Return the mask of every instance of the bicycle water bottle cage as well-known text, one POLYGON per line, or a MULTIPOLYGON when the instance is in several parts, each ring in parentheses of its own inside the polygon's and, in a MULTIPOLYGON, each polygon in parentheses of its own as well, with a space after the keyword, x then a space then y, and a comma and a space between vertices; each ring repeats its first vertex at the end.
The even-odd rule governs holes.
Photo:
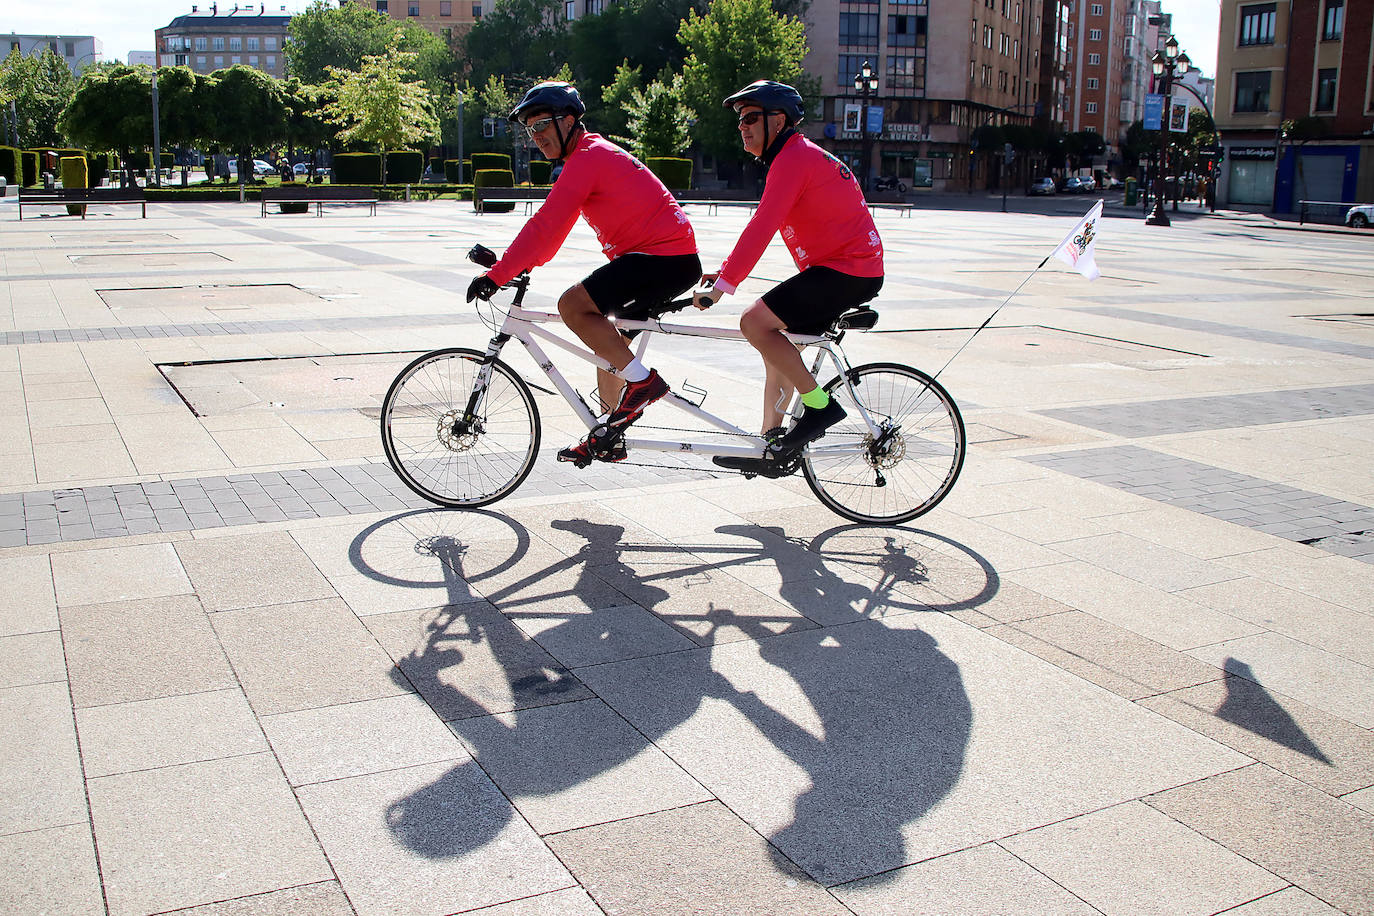
POLYGON ((485 268, 491 269, 497 262, 497 256, 493 251, 478 243, 469 251, 467 256, 469 260, 485 268))

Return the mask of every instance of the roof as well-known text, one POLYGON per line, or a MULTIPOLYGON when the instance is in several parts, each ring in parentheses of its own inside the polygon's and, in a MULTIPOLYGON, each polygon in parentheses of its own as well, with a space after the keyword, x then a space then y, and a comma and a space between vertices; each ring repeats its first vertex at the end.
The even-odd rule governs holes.
POLYGON ((244 6, 217 12, 193 8, 193 12, 175 18, 163 29, 183 29, 190 28, 205 29, 212 28, 217 30, 254 29, 259 30, 264 28, 285 30, 292 16, 288 13, 275 12, 270 14, 259 12, 261 6, 250 7, 244 6))

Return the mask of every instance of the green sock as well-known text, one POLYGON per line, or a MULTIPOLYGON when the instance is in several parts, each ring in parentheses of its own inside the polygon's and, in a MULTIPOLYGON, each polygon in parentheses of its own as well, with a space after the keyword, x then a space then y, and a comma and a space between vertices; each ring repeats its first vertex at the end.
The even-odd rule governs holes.
POLYGON ((827 406, 830 401, 830 396, 819 386, 811 391, 802 394, 801 399, 802 403, 807 407, 814 409, 821 409, 827 406))

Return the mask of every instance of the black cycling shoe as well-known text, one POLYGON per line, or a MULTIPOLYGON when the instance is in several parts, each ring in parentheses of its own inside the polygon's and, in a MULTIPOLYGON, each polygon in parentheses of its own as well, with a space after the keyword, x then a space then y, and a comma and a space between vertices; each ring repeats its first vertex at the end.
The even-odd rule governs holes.
POLYGON ((559 461, 572 463, 579 468, 584 468, 590 465, 593 460, 613 463, 626 460, 628 456, 623 440, 618 440, 607 450, 601 454, 595 454, 592 450, 588 439, 561 450, 556 454, 559 461))
POLYGON ((828 429, 845 419, 847 413, 833 397, 827 405, 821 408, 804 407, 803 413, 796 423, 777 443, 777 449, 781 451, 799 451, 809 443, 823 436, 828 429))

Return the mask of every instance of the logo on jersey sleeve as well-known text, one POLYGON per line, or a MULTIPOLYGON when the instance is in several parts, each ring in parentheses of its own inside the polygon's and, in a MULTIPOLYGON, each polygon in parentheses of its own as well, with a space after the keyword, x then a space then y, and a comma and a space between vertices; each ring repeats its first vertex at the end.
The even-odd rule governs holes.
POLYGON ((854 180, 853 172, 844 163, 829 152, 825 152, 824 155, 833 165, 837 167, 842 177, 846 180, 854 180))

